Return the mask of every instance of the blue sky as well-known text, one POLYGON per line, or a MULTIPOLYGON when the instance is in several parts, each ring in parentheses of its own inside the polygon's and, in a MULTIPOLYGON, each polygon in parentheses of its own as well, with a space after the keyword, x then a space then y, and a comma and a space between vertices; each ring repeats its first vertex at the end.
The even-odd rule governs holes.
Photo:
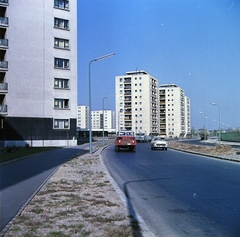
MULTIPOLYGON (((104 60, 92 63, 91 68, 92 96, 92 110, 102 109, 102 98, 115 93, 115 76, 122 75, 127 71, 144 70, 158 79, 159 84, 171 83, 176 84, 183 89, 191 101, 191 125, 194 129, 203 127, 204 117, 199 111, 204 112, 206 116, 206 127, 212 129, 218 126, 212 119, 218 120, 218 107, 210 105, 210 101, 220 105, 222 122, 229 125, 233 128, 240 127, 240 0, 235 1, 229 0, 78 0, 78 105, 88 105, 88 65, 91 60, 110 53, 115 52, 115 56, 104 60)), ((109 97, 105 102, 105 109, 115 110, 115 97, 109 97)))

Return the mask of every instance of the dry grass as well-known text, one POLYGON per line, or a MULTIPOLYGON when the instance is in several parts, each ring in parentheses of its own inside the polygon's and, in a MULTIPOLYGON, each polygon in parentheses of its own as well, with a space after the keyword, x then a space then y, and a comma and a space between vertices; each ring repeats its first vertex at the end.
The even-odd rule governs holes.
POLYGON ((33 237, 38 236, 45 237, 88 237, 95 237, 99 236, 104 237, 125 237, 137 236, 141 231, 137 221, 128 214, 127 207, 124 206, 117 193, 112 186, 107 177, 97 155, 84 155, 75 158, 63 165, 33 199, 20 215, 16 219, 4 236, 8 237, 12 236, 17 237, 33 237))
POLYGON ((184 142, 169 141, 169 146, 172 148, 188 151, 195 152, 203 154, 211 155, 216 156, 235 156, 236 152, 235 148, 234 150, 230 145, 220 144, 218 144, 214 146, 196 145, 189 144, 184 142))

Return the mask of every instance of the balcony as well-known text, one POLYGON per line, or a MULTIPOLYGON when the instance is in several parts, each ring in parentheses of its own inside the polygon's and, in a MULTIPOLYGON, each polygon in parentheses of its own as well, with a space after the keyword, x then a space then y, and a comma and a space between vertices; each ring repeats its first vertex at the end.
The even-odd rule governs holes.
POLYGON ((125 84, 129 84, 130 83, 131 85, 131 79, 125 79, 124 82, 125 84))
POLYGON ((0 28, 1 26, 4 27, 8 27, 8 18, 6 17, 0 17, 0 28))
POLYGON ((0 105, 0 115, 7 115, 7 105, 0 105))
POLYGON ((8 0, 0 0, 0 5, 8 5, 8 0))
POLYGON ((0 71, 7 71, 8 69, 8 62, 6 61, 0 61, 0 71))
POLYGON ((0 48, 6 48, 7 50, 8 46, 8 40, 6 39, 0 39, 0 48))
POLYGON ((132 124, 133 123, 125 123, 124 126, 130 128, 131 128, 132 124))
POLYGON ((0 83, 0 94, 6 94, 8 91, 8 83, 0 83))

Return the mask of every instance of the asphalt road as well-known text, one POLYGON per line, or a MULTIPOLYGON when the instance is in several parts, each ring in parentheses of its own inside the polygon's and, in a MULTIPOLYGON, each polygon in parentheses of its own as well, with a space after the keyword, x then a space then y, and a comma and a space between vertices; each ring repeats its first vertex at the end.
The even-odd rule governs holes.
POLYGON ((137 147, 137 151, 133 152, 125 151, 115 152, 113 146, 106 148, 103 154, 103 160, 113 177, 125 193, 129 198, 129 206, 133 205, 137 211, 145 221, 156 236, 226 236, 240 236, 240 164, 202 156, 180 152, 169 149, 168 151, 156 150, 151 150, 149 143, 140 143, 137 147))
POLYGON ((29 199, 42 185, 58 168, 59 166, 72 157, 77 154, 82 154, 88 151, 82 150, 84 146, 83 144, 82 146, 56 149, 46 152, 36 154, 29 157, 2 167, 0 169, 0 190, 1 194, 0 213, 0 233, 4 228, 12 219, 29 199))

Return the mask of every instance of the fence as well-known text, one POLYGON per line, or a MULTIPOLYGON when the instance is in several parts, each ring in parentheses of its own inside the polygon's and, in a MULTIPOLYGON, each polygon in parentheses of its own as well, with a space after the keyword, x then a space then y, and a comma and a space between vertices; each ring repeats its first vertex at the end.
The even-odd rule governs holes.
POLYGON ((240 133, 239 131, 237 132, 231 132, 225 133, 221 133, 221 140, 224 141, 239 142, 240 142, 240 133))

